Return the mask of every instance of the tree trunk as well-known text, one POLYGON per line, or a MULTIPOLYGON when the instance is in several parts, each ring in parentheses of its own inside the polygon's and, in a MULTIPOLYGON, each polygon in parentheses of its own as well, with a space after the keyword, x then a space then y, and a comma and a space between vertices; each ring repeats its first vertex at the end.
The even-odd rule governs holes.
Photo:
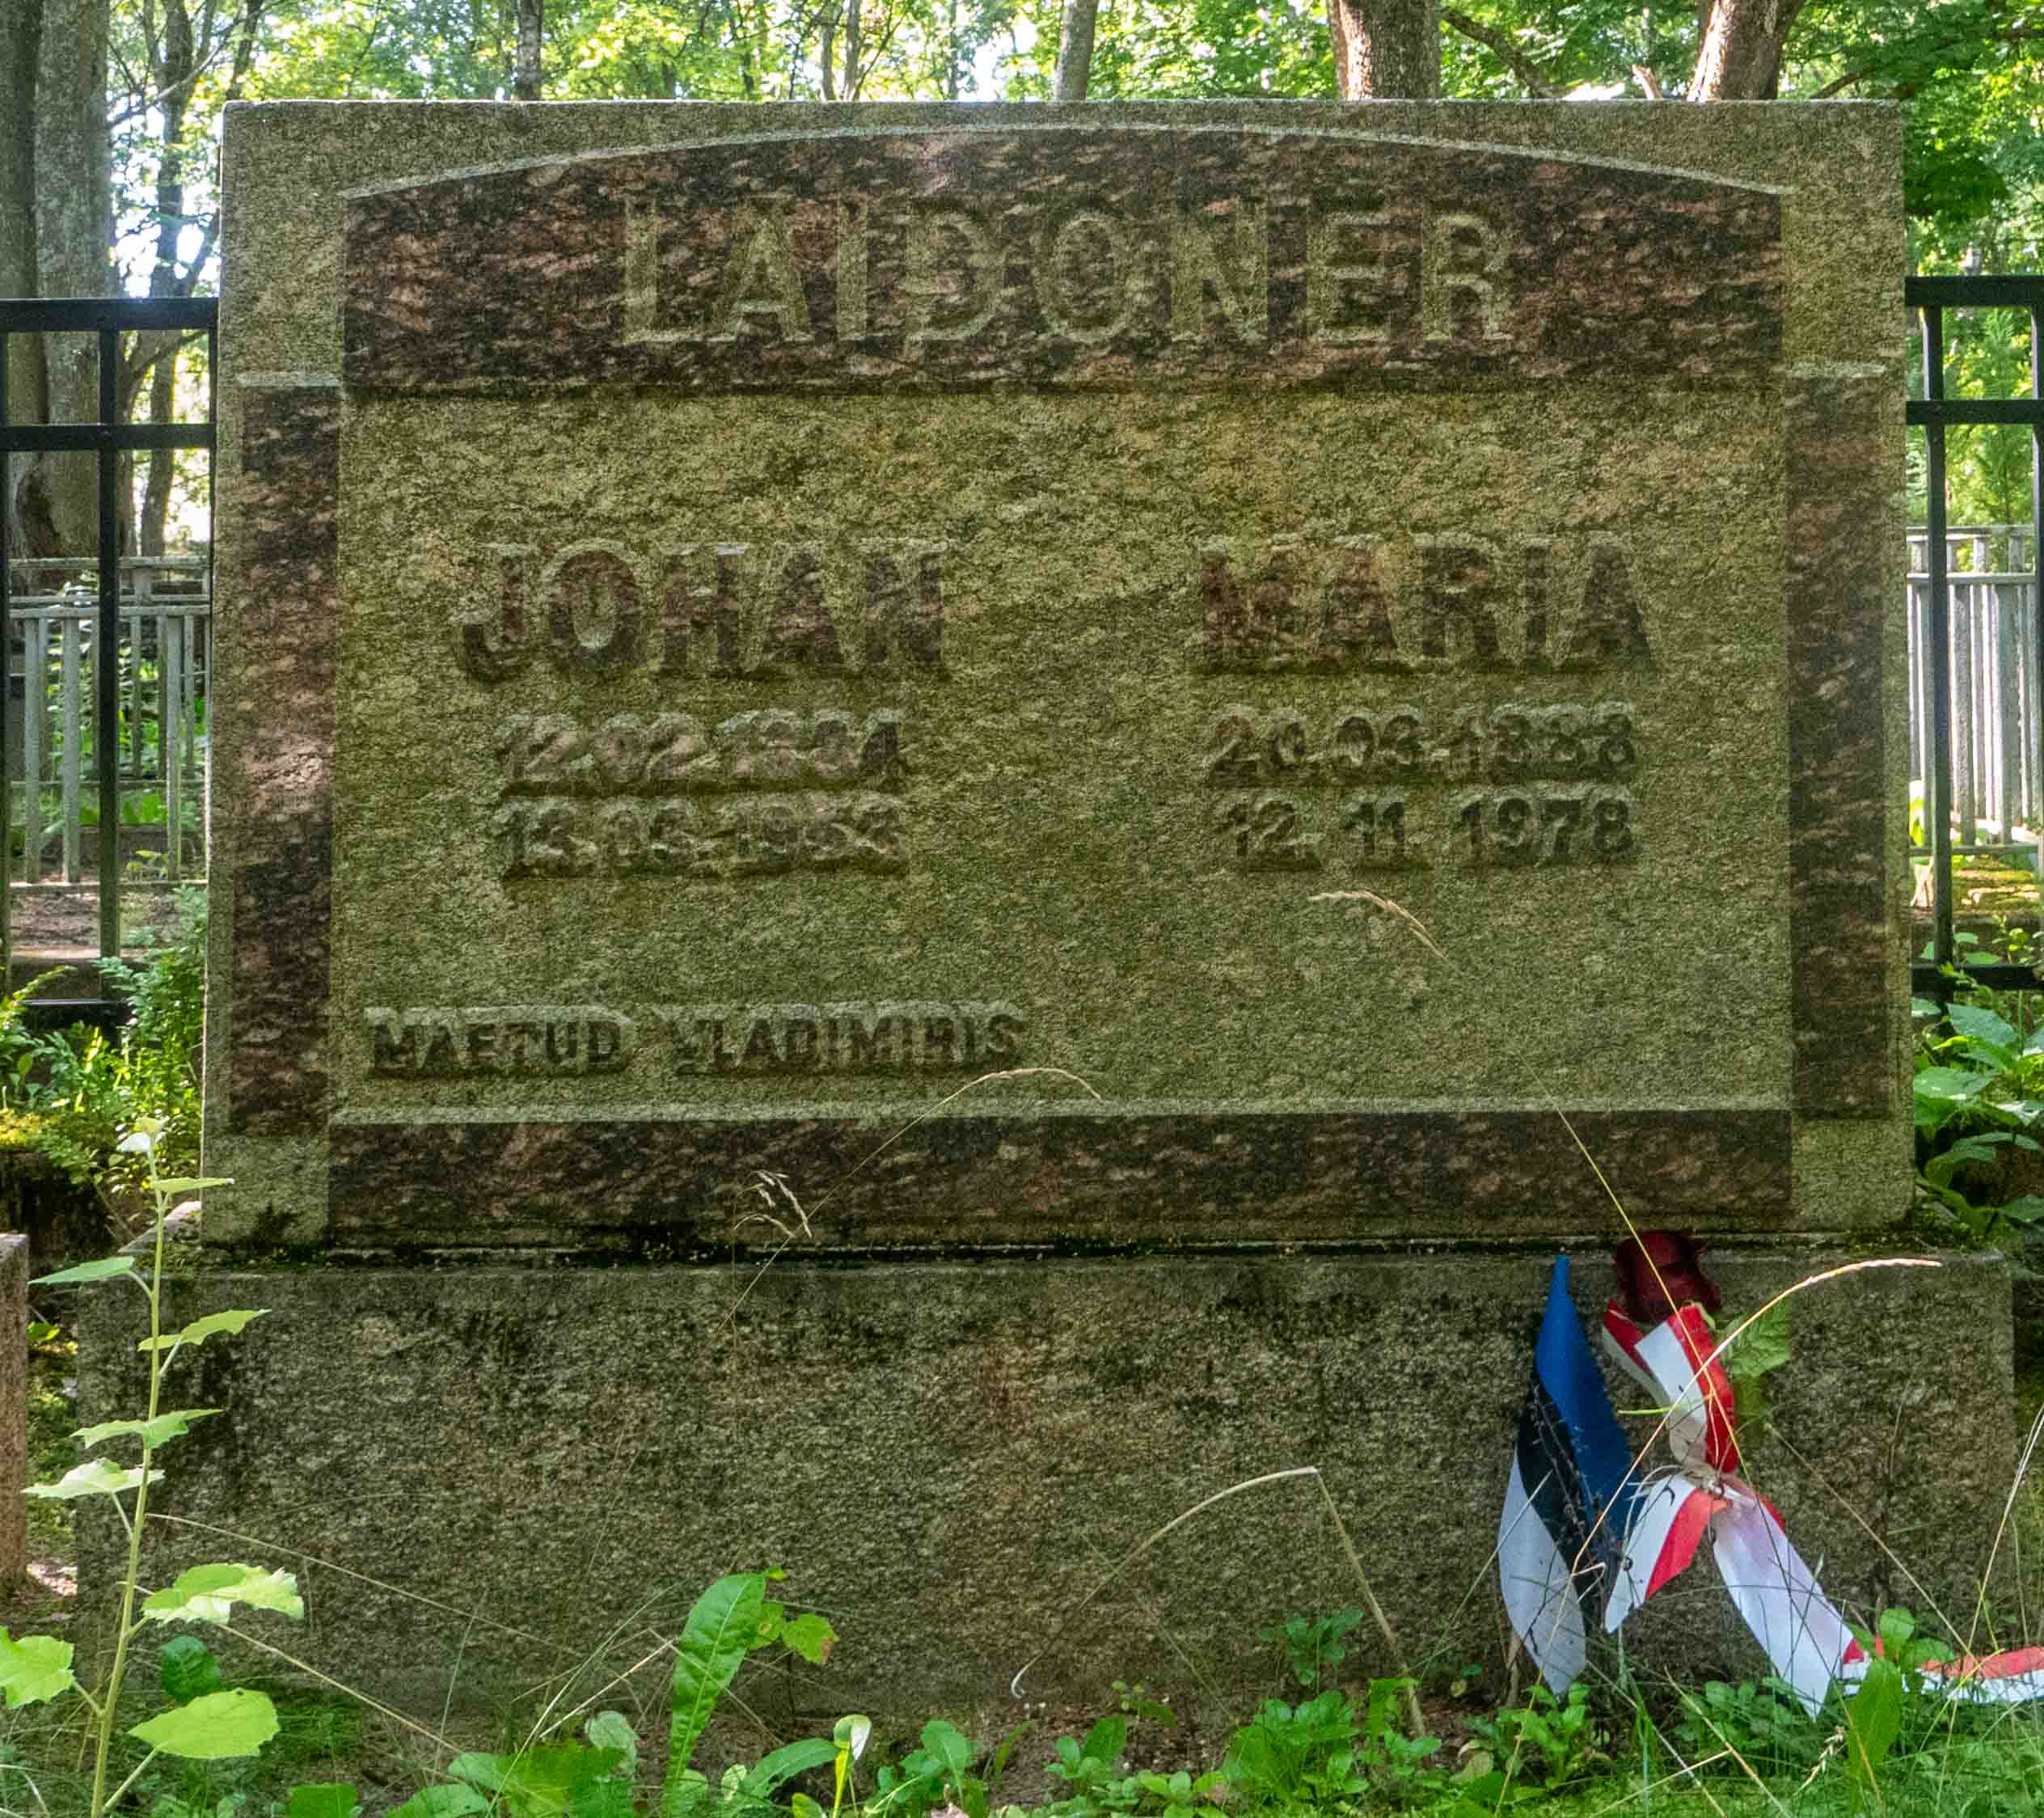
MULTIPOLYGON (((177 255, 185 208, 182 140, 196 57, 192 23, 184 0, 163 0, 163 30, 160 58, 154 74, 161 119, 161 150, 156 184, 157 234, 149 286, 151 297, 169 297, 180 294, 177 255)), ((137 552, 146 557, 163 554, 167 518, 177 457, 174 450, 161 449, 150 452, 136 539, 137 552)), ((150 421, 161 424, 173 421, 180 336, 172 334, 157 357, 150 377, 150 421)))
POLYGON ((1440 51, 1438 0, 1328 0, 1329 27, 1334 53, 1337 95, 1345 101, 1369 99, 1435 99, 1440 91, 1440 51))
POLYGON ((1054 81, 1054 99, 1062 102, 1083 101, 1087 97, 1095 40, 1098 0, 1066 0, 1054 81))
MULTIPOLYGON (((44 0, 33 108, 36 281, 29 294, 46 297, 102 296, 111 293, 112 201, 107 107, 108 0, 44 0)), ((29 464, 17 494, 24 554, 91 555, 97 548, 96 463, 89 454, 42 456, 29 464)), ((49 421, 78 422, 98 420, 99 404, 95 336, 77 334, 43 338, 49 421)))
MULTIPOLYGON (((29 297, 36 292, 36 230, 35 100, 43 0, 0 0, 0 297, 29 297)), ((47 408, 45 374, 40 349, 32 336, 11 339, 10 400, 11 414, 19 421, 42 421, 47 408)), ((0 509, 11 509, 11 487, 0 477, 0 509)))
POLYGON ((848 101, 858 99, 862 82, 859 63, 862 49, 862 30, 861 0, 847 0, 845 18, 842 91, 843 98, 848 101))
POLYGON ((513 92, 515 99, 530 102, 541 98, 541 54, 543 29, 543 0, 517 0, 516 65, 513 92))
POLYGON ((1778 99, 1780 66, 1786 40, 1804 0, 1704 0, 1701 41, 1687 98, 1692 101, 1706 102, 1724 99, 1778 99))

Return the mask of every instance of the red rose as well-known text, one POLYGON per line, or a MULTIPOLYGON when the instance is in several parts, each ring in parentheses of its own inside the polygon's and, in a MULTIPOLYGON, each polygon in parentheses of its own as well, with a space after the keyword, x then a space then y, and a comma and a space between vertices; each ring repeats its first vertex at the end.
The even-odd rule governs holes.
POLYGON ((1686 1231, 1648 1230, 1619 1245, 1613 1253, 1621 1300, 1627 1314, 1643 1328, 1653 1328, 1669 1318, 1682 1306, 1696 1303, 1714 1313, 1721 1304, 1722 1293, 1703 1271, 1700 1259, 1704 1247, 1686 1231))

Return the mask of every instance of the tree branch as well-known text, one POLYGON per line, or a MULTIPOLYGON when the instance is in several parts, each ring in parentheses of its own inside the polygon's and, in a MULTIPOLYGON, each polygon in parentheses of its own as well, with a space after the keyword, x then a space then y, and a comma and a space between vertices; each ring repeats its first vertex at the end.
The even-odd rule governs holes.
POLYGON ((1491 52, 1515 75, 1531 94, 1539 98, 1557 99, 1565 92, 1547 78, 1508 35, 1484 25, 1455 8, 1442 7, 1439 15, 1442 22, 1454 27, 1459 33, 1491 52))

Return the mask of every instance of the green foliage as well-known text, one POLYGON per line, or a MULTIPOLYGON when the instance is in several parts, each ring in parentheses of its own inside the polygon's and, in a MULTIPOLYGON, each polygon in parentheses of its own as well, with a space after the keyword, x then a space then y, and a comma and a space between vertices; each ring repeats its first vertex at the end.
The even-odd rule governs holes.
MULTIPOLYGON (((148 1373, 147 1401, 141 1414, 78 1430, 74 1436, 87 1445, 127 1439, 137 1442, 140 1461, 130 1468, 97 1456, 51 1482, 29 1486, 29 1496, 65 1500, 100 1495, 112 1499, 129 1538, 109 1671, 96 1693, 79 1685, 72 1671, 71 1645, 49 1637, 11 1638, 0 1630, 0 1681, 11 1705, 77 1693, 93 1721, 93 1769, 88 1818, 100 1818, 158 1755, 207 1762, 252 1756, 277 1733, 279 1720, 272 1702, 259 1690, 220 1686, 218 1668, 206 1648, 187 1639, 167 1644, 158 1656, 158 1676, 169 1704, 163 1712, 126 1731, 149 1752, 125 1781, 109 1792, 108 1781, 115 1748, 114 1727, 133 1643, 147 1623, 188 1620, 223 1624, 237 1604, 300 1618, 304 1613, 292 1575, 239 1563, 192 1567, 137 1607, 150 1489, 165 1475, 153 1465, 157 1454, 217 1410, 164 1410, 162 1393, 179 1347, 143 1342, 148 1373)), ((81 1265, 39 1279, 38 1287, 133 1284, 147 1299, 152 1337, 160 1332, 163 1292, 164 1222, 171 1209, 170 1184, 156 1165, 164 1125, 148 1119, 118 1139, 122 1150, 144 1157, 156 1210, 151 1267, 145 1273, 125 1255, 81 1265)), ((254 1314, 232 1315, 237 1331, 254 1314)), ((169 1803, 183 1813, 186 1804, 172 1795, 169 1803)))
POLYGON ((1996 1204, 1976 1204, 1962 1181, 1968 1169, 1995 1166, 2005 1150, 2037 1152, 2041 1144, 2029 1131, 2044 1116, 2044 1027, 2024 1035, 2002 1011, 2016 1008, 2012 999, 1977 990, 1949 1004, 1940 1025, 1937 1005, 1915 1000, 1911 1007, 1927 1021, 1919 1038, 1913 1093, 1921 1186, 1976 1237, 1989 1238, 2005 1226, 2024 1228, 2044 1221, 2044 1199, 2026 1194, 1996 1204))
POLYGON ((1802 1774, 1822 1757, 1829 1735, 1828 1728, 1808 1717, 1788 1685, 1771 1676, 1759 1684, 1708 1681, 1700 1692, 1682 1694, 1682 1714, 1672 1725, 1672 1732, 1686 1759, 1697 1760, 1728 1748, 1763 1774, 1802 1774))
POLYGON ((222 1675, 217 1660, 205 1643, 194 1635, 179 1634, 167 1641, 158 1652, 158 1681, 166 1696, 176 1704, 186 1704, 196 1698, 222 1689, 222 1675))
MULTIPOLYGON (((793 1617, 765 1594, 773 1572, 730 1574, 710 1585, 691 1606, 678 1644, 671 1686, 669 1756, 658 1807, 664 1818, 736 1818, 767 1812, 788 1781, 803 1773, 837 1763, 840 1793, 869 1726, 864 1719, 846 1718, 834 1740, 805 1739, 773 1751, 752 1767, 733 1766, 713 1783, 692 1764, 697 1745, 744 1662, 750 1655, 776 1646, 815 1664, 826 1658, 837 1638, 827 1620, 812 1613, 793 1617)), ((512 1752, 466 1752, 448 1764, 449 1783, 424 1788, 398 1807, 392 1818, 465 1818, 471 1813, 503 1812, 513 1818, 631 1818, 638 1757, 636 1734, 622 1714, 604 1710, 587 1721, 584 1740, 538 1739, 512 1752)), ((258 1603, 270 1592, 243 1580, 232 1583, 188 1574, 173 1588, 192 1603, 225 1596, 258 1603)))
POLYGON ((1251 1807, 1330 1803, 1359 1797, 1366 1788, 1358 1763, 1358 1739, 1354 1706, 1345 1693, 1331 1689, 1294 1707, 1278 1700, 1267 1700, 1253 1719, 1234 1733, 1219 1771, 1231 1790, 1251 1807))
POLYGON ((1524 1706, 1501 1710, 1493 1719, 1472 1719, 1471 1731, 1487 1747, 1484 1765, 1461 1784, 1463 1799, 1484 1809, 1495 1810, 1513 1789, 1531 1781, 1549 1795, 1586 1777, 1594 1765, 1605 1758, 1592 1719, 1586 1689, 1580 1683, 1571 1687, 1565 1702, 1557 1701, 1544 1685, 1534 1685, 1524 1706))
POLYGON ((1299 1685, 1310 1691, 1320 1686, 1324 1674, 1331 1674, 1346 1656, 1345 1638, 1363 1620, 1363 1612, 1351 1608, 1316 1618, 1293 1617, 1279 1627, 1259 1630, 1259 1638, 1282 1648, 1289 1670, 1299 1685))
POLYGON ((140 1191, 150 1177, 152 1161, 166 1187, 193 1170, 199 1152, 204 997, 205 898, 201 891, 180 893, 181 927, 163 951, 142 966, 111 958, 101 963, 106 978, 131 998, 132 1016, 116 1042, 92 1028, 33 1034, 21 1028, 19 1016, 27 998, 58 974, 46 975, 0 1003, 0 1106, 35 1114, 28 1139, 81 1185, 96 1185, 111 1196, 140 1191), (152 1150, 121 1149, 123 1135, 146 1121, 158 1130, 152 1150))

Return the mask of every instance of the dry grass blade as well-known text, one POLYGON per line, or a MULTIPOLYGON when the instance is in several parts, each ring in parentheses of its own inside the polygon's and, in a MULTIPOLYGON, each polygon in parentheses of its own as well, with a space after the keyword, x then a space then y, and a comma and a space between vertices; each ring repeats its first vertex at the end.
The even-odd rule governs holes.
MULTIPOLYGON (((983 1085, 1013 1079, 1043 1076, 1053 1076, 1078 1084, 1097 1101, 1103 1097, 1087 1080, 1069 1070, 1051 1065, 1009 1069, 979 1076, 963 1084, 894 1131, 830 1186, 816 1203, 819 1211, 847 1185, 920 1124, 939 1114, 959 1097, 983 1085)), ((768 1254, 730 1307, 712 1336, 719 1336, 734 1318, 759 1281, 796 1240, 796 1236, 813 1237, 809 1215, 783 1177, 762 1173, 753 1189, 771 1203, 776 1190, 793 1211, 800 1232, 765 1213, 748 1214, 739 1224, 762 1219, 782 1232, 782 1241, 768 1254)))
POLYGON ((1393 900, 1365 889, 1317 893, 1307 898, 1309 903, 1362 902, 1400 918, 1414 930, 1421 943, 1432 954, 1445 962, 1447 957, 1421 921, 1411 911, 1393 900))

